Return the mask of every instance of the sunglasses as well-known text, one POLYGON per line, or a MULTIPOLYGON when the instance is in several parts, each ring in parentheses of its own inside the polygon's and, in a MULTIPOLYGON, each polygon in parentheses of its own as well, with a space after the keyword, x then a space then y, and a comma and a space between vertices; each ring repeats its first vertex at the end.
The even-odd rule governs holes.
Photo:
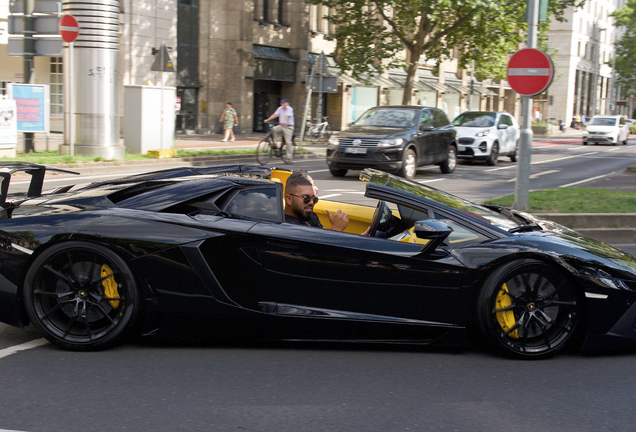
POLYGON ((313 195, 309 195, 305 194, 301 195, 291 194, 291 193, 288 195, 292 195, 300 198, 303 200, 304 204, 308 204, 309 202, 313 200, 314 204, 317 203, 318 203, 319 199, 317 196, 313 195))

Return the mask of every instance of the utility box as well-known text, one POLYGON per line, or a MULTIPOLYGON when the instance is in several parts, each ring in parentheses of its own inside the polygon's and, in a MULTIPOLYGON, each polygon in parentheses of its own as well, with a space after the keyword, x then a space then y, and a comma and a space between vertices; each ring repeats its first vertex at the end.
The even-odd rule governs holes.
POLYGON ((124 85, 124 109, 123 122, 124 144, 129 153, 146 154, 150 151, 159 151, 174 148, 176 87, 165 87, 134 85, 124 85))

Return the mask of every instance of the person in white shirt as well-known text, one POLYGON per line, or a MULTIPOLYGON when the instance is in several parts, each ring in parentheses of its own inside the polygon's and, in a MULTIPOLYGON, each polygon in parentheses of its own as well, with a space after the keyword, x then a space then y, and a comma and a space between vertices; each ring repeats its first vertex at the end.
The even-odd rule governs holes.
POLYGON ((282 134, 284 140, 287 145, 286 148, 286 156, 285 163, 290 164, 292 163, 293 151, 293 145, 292 141, 294 128, 294 111, 287 99, 282 99, 279 106, 273 115, 265 119, 265 124, 275 118, 279 118, 279 124, 272 129, 274 140, 277 141, 280 134, 282 134))

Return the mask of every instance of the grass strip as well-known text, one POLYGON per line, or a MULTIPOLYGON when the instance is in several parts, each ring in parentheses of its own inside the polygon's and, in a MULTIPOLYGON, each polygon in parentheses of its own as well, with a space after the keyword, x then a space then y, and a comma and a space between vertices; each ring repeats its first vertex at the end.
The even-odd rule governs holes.
MULTIPOLYGON (((636 213, 636 192, 601 189, 577 188, 565 188, 556 190, 534 191, 529 193, 529 213, 636 213)), ((488 200, 483 203, 511 207, 514 203, 514 193, 495 199, 488 200)))

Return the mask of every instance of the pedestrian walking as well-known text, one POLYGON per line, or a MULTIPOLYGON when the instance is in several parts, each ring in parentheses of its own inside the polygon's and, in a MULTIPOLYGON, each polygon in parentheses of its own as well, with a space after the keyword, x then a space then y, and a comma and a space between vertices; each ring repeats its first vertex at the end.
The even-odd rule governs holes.
POLYGON ((239 124, 237 112, 232 106, 231 102, 228 102, 225 109, 221 115, 219 122, 224 123, 224 129, 225 135, 222 141, 226 143, 229 139, 231 142, 235 141, 235 136, 233 131, 233 127, 239 124))

